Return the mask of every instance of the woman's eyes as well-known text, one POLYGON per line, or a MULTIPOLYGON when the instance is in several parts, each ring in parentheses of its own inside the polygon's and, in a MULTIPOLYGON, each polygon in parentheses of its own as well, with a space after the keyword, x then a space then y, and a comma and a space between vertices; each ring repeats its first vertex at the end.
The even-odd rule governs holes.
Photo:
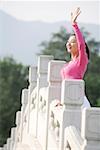
POLYGON ((77 43, 74 41, 69 42, 68 40, 68 43, 77 43))

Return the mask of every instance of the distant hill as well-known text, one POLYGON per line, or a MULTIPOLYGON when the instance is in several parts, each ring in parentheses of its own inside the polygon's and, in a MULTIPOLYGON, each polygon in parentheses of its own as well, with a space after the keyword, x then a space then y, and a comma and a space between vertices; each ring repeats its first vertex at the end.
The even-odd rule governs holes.
MULTIPOLYGON (((63 21, 59 22, 49 23, 38 21, 24 21, 18 20, 4 12, 0 10, 0 57, 7 56, 13 56, 18 62, 22 62, 24 64, 30 65, 37 64, 37 58, 36 53, 40 52, 40 47, 38 46, 42 41, 51 39, 50 38, 52 33, 59 31, 61 26, 64 26, 70 32, 72 29, 70 22, 63 21)), ((79 24, 80 26, 85 28, 85 30, 91 33, 91 37, 95 38, 95 39, 100 41, 100 27, 99 25, 91 24, 79 24)))

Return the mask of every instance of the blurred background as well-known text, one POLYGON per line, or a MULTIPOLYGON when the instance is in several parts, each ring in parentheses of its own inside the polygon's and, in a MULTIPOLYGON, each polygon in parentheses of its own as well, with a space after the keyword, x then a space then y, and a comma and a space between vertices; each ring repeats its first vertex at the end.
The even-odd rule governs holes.
POLYGON ((90 51, 90 59, 87 72, 84 79, 86 84, 86 94, 92 106, 100 107, 100 65, 99 67, 100 61, 100 1, 55 1, 14 1, 16 0, 10 1, 1 1, 0 2, 0 147, 5 143, 7 138, 10 134, 10 128, 15 126, 14 120, 16 111, 20 110, 21 104, 20 100, 21 98, 21 92, 22 88, 28 87, 28 70, 30 65, 37 65, 37 56, 41 54, 53 55, 55 59, 69 61, 70 57, 65 48, 65 44, 69 37, 72 32, 72 27, 70 21, 70 12, 76 7, 80 7, 82 12, 78 19, 78 23, 80 28, 89 47, 90 51))

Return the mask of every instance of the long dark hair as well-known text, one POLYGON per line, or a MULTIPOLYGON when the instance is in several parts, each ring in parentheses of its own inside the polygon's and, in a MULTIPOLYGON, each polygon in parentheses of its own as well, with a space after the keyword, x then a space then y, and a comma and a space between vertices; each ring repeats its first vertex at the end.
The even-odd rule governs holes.
MULTIPOLYGON (((88 59, 88 61, 90 57, 90 53, 89 48, 86 42, 85 41, 86 51, 88 59)), ((69 36, 75 36, 76 38, 76 35, 74 33, 69 36)))
POLYGON ((86 51, 88 59, 90 58, 90 53, 87 43, 85 41, 86 51))

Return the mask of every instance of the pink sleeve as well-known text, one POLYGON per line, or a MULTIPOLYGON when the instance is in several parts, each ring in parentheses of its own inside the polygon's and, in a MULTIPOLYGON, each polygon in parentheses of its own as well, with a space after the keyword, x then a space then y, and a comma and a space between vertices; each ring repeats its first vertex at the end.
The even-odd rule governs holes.
POLYGON ((82 33, 81 33, 79 28, 78 27, 77 23, 75 23, 71 26, 73 26, 73 29, 76 36, 78 46, 79 54, 79 59, 80 65, 82 63, 84 58, 87 58, 87 55, 85 49, 85 42, 83 38, 82 33))

